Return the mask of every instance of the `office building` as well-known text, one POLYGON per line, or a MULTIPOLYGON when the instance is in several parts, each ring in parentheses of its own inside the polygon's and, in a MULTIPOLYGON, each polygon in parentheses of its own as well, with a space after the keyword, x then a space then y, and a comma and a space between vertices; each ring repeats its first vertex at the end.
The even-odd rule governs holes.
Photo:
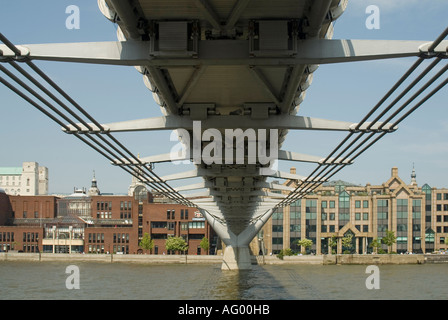
MULTIPOLYGON (((271 218, 262 229, 257 238, 252 241, 251 247, 254 253, 275 254, 281 250, 289 248, 296 252, 305 252, 317 254, 327 254, 331 251, 337 253, 370 253, 375 250, 371 245, 372 241, 385 237, 388 230, 393 231, 397 239, 390 250, 399 253, 426 253, 448 248, 444 241, 448 234, 448 189, 438 189, 425 184, 419 188, 417 184, 415 170, 412 171, 410 184, 399 177, 397 168, 392 168, 390 178, 381 185, 370 185, 360 186, 341 181, 334 181, 322 185, 309 194, 288 206, 276 209, 271 218), (312 246, 307 248, 297 245, 297 240, 308 239, 312 241, 312 246), (351 237, 351 243, 347 244, 342 239, 351 237)), ((286 181, 285 185, 294 186, 294 181, 286 181)), ((380 250, 388 250, 387 246, 383 244, 380 250)))

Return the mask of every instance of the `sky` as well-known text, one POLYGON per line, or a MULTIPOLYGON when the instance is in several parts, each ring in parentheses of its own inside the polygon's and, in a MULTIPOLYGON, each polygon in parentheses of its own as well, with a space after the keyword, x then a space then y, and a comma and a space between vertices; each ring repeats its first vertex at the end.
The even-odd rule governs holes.
MULTIPOLYGON (((2 85, 0 85, 0 167, 19 167, 25 161, 35 161, 49 169, 49 193, 71 193, 74 188, 89 187, 94 171, 101 193, 126 193, 132 179, 129 175, 77 139, 63 133, 60 127, 2 85)), ((332 177, 357 184, 381 184, 389 179, 391 167, 398 167, 401 178, 410 183, 410 175, 414 165, 419 185, 426 183, 433 187, 448 187, 448 86, 399 125, 398 131, 387 135, 348 166, 332 177)), ((160 109, 153 100, 151 92, 145 87, 141 74, 131 67, 107 66, 37 61, 36 64, 85 109, 101 123, 161 116, 160 109)), ((319 118, 359 122, 365 115, 409 68, 416 59, 407 58, 379 61, 321 65, 314 74, 314 80, 299 111, 299 115, 319 118)), ((101 14, 95 1, 43 0, 39 1, 15 0, 2 5, 0 13, 0 31, 15 44, 104 41, 116 41, 116 27, 101 14), (80 29, 66 29, 67 6, 75 4, 80 8, 80 29)), ((448 1, 442 0, 380 0, 351 0, 345 13, 336 21, 334 39, 434 40, 447 26, 448 1), (380 29, 368 29, 365 22, 369 15, 365 9, 370 5, 376 5, 380 10, 380 29)), ((347 133, 290 131, 283 149, 325 157, 347 133)), ((116 133, 113 135, 132 151, 144 157, 169 152, 175 143, 169 140, 169 132, 116 133)), ((287 162, 281 162, 279 170, 288 171, 293 165, 299 174, 306 176, 314 169, 315 165, 287 162)), ((170 164, 159 164, 155 169, 160 176, 190 169, 170 164)))

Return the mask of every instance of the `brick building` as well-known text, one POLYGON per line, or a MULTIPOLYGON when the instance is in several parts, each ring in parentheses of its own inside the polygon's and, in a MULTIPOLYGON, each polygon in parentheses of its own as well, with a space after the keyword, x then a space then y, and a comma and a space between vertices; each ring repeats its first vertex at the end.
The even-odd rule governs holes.
POLYGON ((184 238, 188 245, 188 254, 210 254, 199 247, 201 241, 205 236, 211 245, 210 251, 214 251, 216 239, 210 227, 205 220, 195 209, 173 203, 162 203, 154 202, 152 195, 148 192, 143 198, 140 190, 138 196, 99 195, 90 196, 83 190, 76 190, 73 194, 66 197, 44 196, 9 196, 4 192, 0 192, 0 251, 15 250, 30 252, 75 253, 116 253, 120 254, 143 253, 139 243, 145 233, 149 234, 154 241, 153 254, 169 254, 165 247, 165 241, 170 236, 179 236, 184 238))

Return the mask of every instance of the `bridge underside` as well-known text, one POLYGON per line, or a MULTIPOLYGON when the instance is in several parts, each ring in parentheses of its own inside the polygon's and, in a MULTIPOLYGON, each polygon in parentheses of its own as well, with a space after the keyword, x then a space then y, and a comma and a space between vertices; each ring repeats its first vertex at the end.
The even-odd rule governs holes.
POLYGON ((136 176, 150 185, 164 184, 173 181, 202 177, 204 181, 162 191, 165 195, 181 203, 197 207, 203 214, 227 247, 224 257, 223 269, 250 269, 248 245, 277 207, 285 204, 306 189, 294 188, 271 182, 271 178, 311 182, 317 185, 327 180, 323 177, 293 174, 277 171, 277 161, 285 160, 311 163, 336 167, 351 164, 353 159, 309 155, 281 149, 289 130, 320 130, 380 134, 396 131, 396 125, 389 123, 357 123, 312 118, 298 115, 300 106, 312 81, 314 72, 320 64, 418 56, 428 53, 446 53, 447 42, 443 41, 436 48, 431 48, 431 42, 415 41, 392 41, 332 40, 333 22, 341 16, 347 5, 346 0, 192 0, 188 1, 144 0, 125 1, 117 0, 98 0, 100 10, 109 20, 118 25, 116 42, 27 45, 17 46, 18 52, 12 52, 8 46, 0 46, 4 56, 20 57, 29 59, 133 66, 141 73, 143 80, 161 109, 162 117, 104 124, 70 124, 63 129, 70 134, 110 134, 115 132, 153 130, 176 130, 185 152, 146 156, 130 159, 116 158, 113 164, 131 168, 136 176), (190 160, 196 169, 155 179, 149 179, 139 174, 154 164, 177 160, 190 160))

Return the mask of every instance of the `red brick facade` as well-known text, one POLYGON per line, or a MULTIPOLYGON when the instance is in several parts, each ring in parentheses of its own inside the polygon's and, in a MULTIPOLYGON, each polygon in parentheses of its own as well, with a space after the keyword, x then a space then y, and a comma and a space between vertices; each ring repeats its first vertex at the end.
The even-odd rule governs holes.
POLYGON ((165 242, 169 236, 179 236, 184 238, 188 245, 188 254, 210 254, 200 247, 200 242, 205 236, 211 244, 215 239, 212 230, 203 217, 198 213, 196 209, 177 204, 159 203, 152 203, 152 197, 148 197, 147 201, 140 202, 130 196, 95 196, 75 199, 77 205, 84 205, 82 210, 76 215, 76 207, 68 209, 71 199, 51 196, 8 196, 0 193, 0 250, 20 250, 26 252, 60 252, 107 253, 133 254, 137 253, 170 254, 166 249, 165 242), (146 232, 154 241, 154 248, 149 252, 140 248, 139 243, 146 232), (58 202, 64 202, 64 211, 58 212, 58 202), (86 206, 90 208, 87 215, 85 210, 86 206))

